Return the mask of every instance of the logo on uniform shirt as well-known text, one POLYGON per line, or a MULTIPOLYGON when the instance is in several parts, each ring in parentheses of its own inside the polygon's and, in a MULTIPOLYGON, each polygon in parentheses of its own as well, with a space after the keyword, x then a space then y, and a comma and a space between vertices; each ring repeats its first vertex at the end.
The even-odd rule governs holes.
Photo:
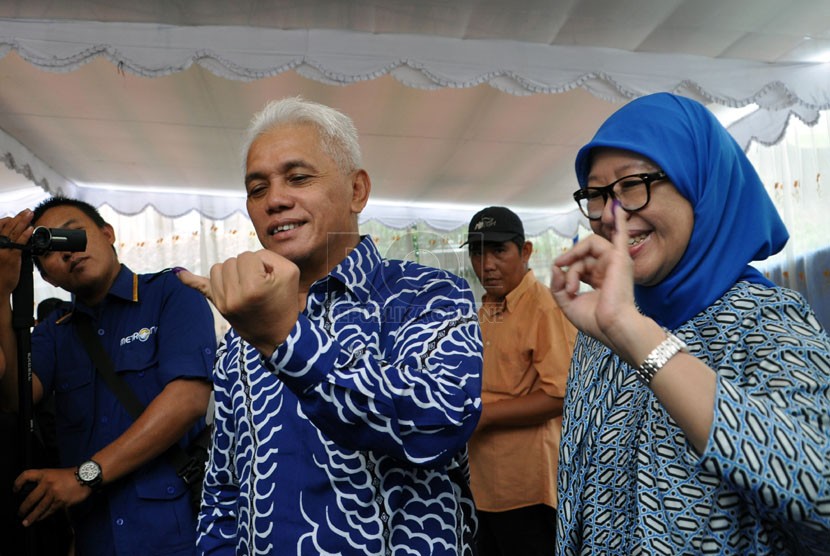
POLYGON ((146 327, 142 328, 136 332, 121 339, 120 344, 122 346, 136 341, 145 342, 149 339, 151 335, 157 332, 157 326, 153 326, 151 327, 146 327))

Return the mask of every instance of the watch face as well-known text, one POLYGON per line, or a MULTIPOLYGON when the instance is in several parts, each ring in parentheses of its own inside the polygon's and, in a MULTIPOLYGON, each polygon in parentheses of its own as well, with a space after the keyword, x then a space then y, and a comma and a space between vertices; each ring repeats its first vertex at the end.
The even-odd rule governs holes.
POLYGON ((80 465, 78 469, 78 474, 79 478, 85 482, 90 482, 95 480, 100 474, 100 467, 96 463, 91 461, 87 461, 80 465))

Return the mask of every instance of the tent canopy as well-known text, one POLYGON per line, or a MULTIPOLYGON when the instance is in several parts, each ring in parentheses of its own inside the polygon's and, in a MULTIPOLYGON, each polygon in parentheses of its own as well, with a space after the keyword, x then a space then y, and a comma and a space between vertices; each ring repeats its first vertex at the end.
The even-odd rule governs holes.
POLYGON ((0 153, 10 171, 0 173, 2 199, 28 199, 21 177, 53 193, 67 193, 130 215, 151 205, 165 215, 174 216, 195 210, 216 219, 245 209, 238 144, 251 115, 270 99, 295 94, 336 107, 353 117, 360 133, 365 165, 373 180, 372 200, 364 216, 401 228, 419 219, 438 229, 455 229, 482 205, 501 204, 517 208, 532 233, 551 227, 564 236, 573 235, 580 220, 569 195, 575 188, 572 165, 576 152, 608 115, 629 99, 655 91, 672 91, 699 99, 719 114, 744 148, 754 140, 768 145, 780 140, 793 116, 811 125, 830 104, 830 8, 825 0, 571 0, 563 3, 537 0, 427 0, 266 2, 85 0, 59 3, 39 0, 0 5, 0 153))

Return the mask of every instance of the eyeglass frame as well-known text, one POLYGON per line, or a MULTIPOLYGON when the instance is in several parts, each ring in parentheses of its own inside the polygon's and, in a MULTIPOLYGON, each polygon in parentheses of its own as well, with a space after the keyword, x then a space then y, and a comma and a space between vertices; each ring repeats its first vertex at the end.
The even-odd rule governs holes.
POLYGON ((587 199, 584 192, 588 191, 599 192, 603 199, 603 210, 609 198, 616 199, 613 188, 620 182, 634 178, 640 179, 646 188, 646 200, 642 206, 632 209, 627 208, 620 206, 627 212, 632 213, 641 210, 647 206, 650 201, 651 186, 654 182, 668 179, 667 175, 664 171, 660 170, 654 172, 633 174, 624 176, 605 186, 597 187, 589 187, 581 188, 573 193, 573 197, 583 215, 591 221, 596 221, 602 219, 602 214, 593 218, 584 210, 580 202, 581 199, 587 199))

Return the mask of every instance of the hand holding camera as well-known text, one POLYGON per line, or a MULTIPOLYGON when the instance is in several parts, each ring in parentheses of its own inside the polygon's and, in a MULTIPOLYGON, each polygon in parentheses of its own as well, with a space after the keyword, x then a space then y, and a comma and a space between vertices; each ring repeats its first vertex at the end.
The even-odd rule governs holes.
POLYGON ((13 217, 0 218, 0 271, 0 295, 7 296, 17 287, 21 265, 21 256, 13 251, 19 251, 30 256, 39 256, 51 251, 83 252, 86 248, 87 239, 85 230, 78 230, 38 227, 33 229, 31 225, 33 214, 31 210, 25 209, 13 217))

